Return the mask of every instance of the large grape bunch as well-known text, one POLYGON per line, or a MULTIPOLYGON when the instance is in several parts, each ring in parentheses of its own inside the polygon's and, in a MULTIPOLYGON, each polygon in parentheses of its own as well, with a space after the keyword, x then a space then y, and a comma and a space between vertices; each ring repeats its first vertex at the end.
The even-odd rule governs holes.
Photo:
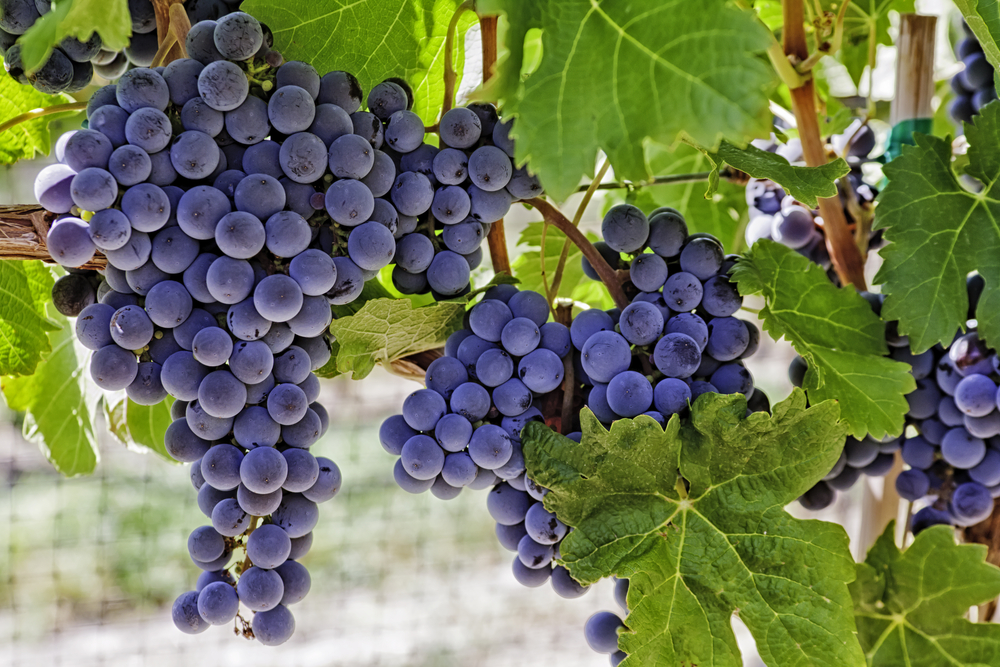
MULTIPOLYGON (((833 271, 819 211, 797 201, 778 184, 771 180, 751 178, 744 190, 751 218, 745 232, 746 243, 751 245, 760 239, 773 240, 793 249, 825 269, 833 282, 840 283, 833 271)), ((827 142, 829 151, 845 159, 852 170, 836 185, 848 224, 858 225, 864 219, 871 221, 877 189, 863 180, 862 165, 867 162, 876 145, 876 136, 869 126, 855 120, 843 133, 832 135, 827 142)), ((753 142, 757 147, 780 155, 794 165, 805 165, 801 142, 793 138, 785 144, 764 140, 753 142)), ((882 233, 874 230, 869 239, 869 249, 876 249, 882 242, 882 233)))
MULTIPOLYGON (((506 285, 492 287, 469 312, 464 327, 449 338, 442 356, 427 369, 426 386, 405 399, 402 414, 387 418, 379 432, 382 446, 398 458, 393 472, 398 484, 411 494, 429 490, 442 500, 457 497, 462 488, 491 489, 486 500, 500 544, 514 553, 513 576, 521 583, 532 588, 550 582, 560 596, 576 599, 587 591, 558 563, 560 543, 571 530, 542 506, 546 491, 526 476, 520 432, 529 421, 543 421, 557 426, 578 442, 583 434, 561 419, 565 391, 575 412, 586 404, 606 426, 618 419, 649 415, 662 425, 674 414, 686 415, 690 402, 705 392, 744 393, 750 410, 769 410, 768 398, 756 388, 742 361, 757 349, 758 331, 753 324, 733 317, 743 302, 726 276, 735 258, 724 256, 721 244, 708 234, 689 234, 684 218, 674 209, 658 209, 647 218, 637 207, 622 205, 609 210, 602 226, 605 240, 597 245, 607 261, 617 268, 624 255, 631 257, 629 290, 635 296, 624 310, 583 309, 567 326, 550 320, 549 305, 543 295, 506 285)), ((626 657, 617 650, 616 628, 622 623, 603 612, 588 623, 585 636, 595 650, 612 653, 612 665, 626 657)), ((617 582, 620 595, 628 583, 617 582)), ((587 262, 583 269, 597 278, 587 262)))
POLYGON ((494 223, 505 215, 513 202, 536 197, 542 193, 541 184, 523 167, 513 166, 514 145, 509 133, 513 122, 502 122, 494 105, 482 103, 452 109, 443 114, 439 124, 439 147, 426 142, 423 125, 415 114, 406 110, 406 92, 393 80, 376 86, 369 97, 370 117, 365 122, 371 133, 368 137, 376 149, 380 149, 396 166, 399 175, 384 194, 398 212, 397 247, 392 278, 395 287, 405 295, 429 292, 439 297, 451 297, 469 291, 469 271, 479 266, 483 257, 482 244, 494 223))
MULTIPOLYGON (((21 46, 17 41, 40 17, 51 11, 51 0, 0 0, 0 52, 4 57, 5 69, 12 78, 24 85, 31 85, 39 91, 50 94, 79 92, 90 84, 95 75, 106 80, 118 79, 129 67, 150 67, 158 50, 155 13, 151 0, 128 0, 132 32, 129 45, 121 52, 105 49, 99 35, 95 31, 85 42, 68 36, 56 47, 38 70, 30 74, 26 72, 21 59, 21 46)), ((185 0, 184 5, 191 24, 206 20, 216 20, 238 10, 241 0, 185 0)), ((270 36, 265 29, 265 40, 258 55, 263 57, 271 46, 270 36)))
POLYGON ((453 499, 465 488, 491 490, 487 498, 488 511, 496 522, 496 534, 502 545, 518 554, 513 563, 515 578, 527 586, 543 585, 551 577, 556 592, 565 597, 579 597, 584 591, 563 568, 551 566, 568 528, 542 507, 543 490, 526 478, 520 431, 529 422, 543 420, 561 389, 572 348, 569 328, 549 319, 549 306, 544 296, 508 285, 493 286, 468 313, 467 327, 449 336, 444 356, 433 361, 426 371, 426 388, 415 391, 404 400, 402 414, 389 417, 380 428, 380 440, 386 451, 398 457, 393 474, 399 486, 412 494, 428 490, 441 499, 453 499))
POLYGON ((966 23, 962 21, 963 37, 955 47, 955 55, 965 67, 951 78, 951 86, 955 96, 949 107, 949 114, 954 121, 960 125, 964 122, 969 122, 979 113, 983 106, 996 99, 997 95, 994 82, 994 69, 987 60, 980 44, 966 23))
POLYGON ((264 40, 261 26, 247 14, 231 13, 226 21, 197 23, 188 39, 188 52, 207 61, 177 60, 160 73, 138 67, 96 94, 90 109, 90 128, 61 136, 56 149, 60 162, 41 171, 34 187, 41 204, 58 216, 46 237, 50 255, 71 271, 56 283, 53 299, 63 312, 76 316, 76 337, 92 351, 90 375, 106 391, 123 390, 136 404, 151 405, 174 397, 164 448, 177 461, 190 462, 200 507, 212 523, 193 531, 188 545, 193 562, 205 572, 195 590, 181 594, 173 608, 175 625, 190 634, 233 621, 241 604, 256 614, 240 631, 268 645, 280 644, 292 634, 295 621, 287 608, 306 594, 310 578, 297 560, 308 550, 320 503, 335 496, 342 480, 337 465, 308 451, 329 427, 315 371, 330 359, 331 305, 354 301, 364 282, 362 271, 348 256, 330 256, 345 245, 335 242, 329 214, 316 211, 312 200, 329 198, 314 187, 348 183, 372 196, 361 180, 327 178, 328 148, 315 133, 278 133, 292 122, 314 127, 313 96, 351 120, 342 106, 358 108, 360 92, 352 76, 338 71, 321 78, 303 63, 286 63, 276 71, 254 58, 264 40), (102 276, 78 268, 92 261, 99 248, 108 262, 102 276), (283 142, 264 142, 271 133, 283 142))

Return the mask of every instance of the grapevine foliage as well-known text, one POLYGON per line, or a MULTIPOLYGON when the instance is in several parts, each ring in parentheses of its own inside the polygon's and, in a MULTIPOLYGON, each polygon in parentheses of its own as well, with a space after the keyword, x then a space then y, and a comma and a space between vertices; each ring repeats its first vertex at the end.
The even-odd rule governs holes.
POLYGON ((757 412, 745 418, 746 402, 742 396, 707 394, 695 401, 689 423, 674 415, 664 430, 648 417, 616 421, 607 432, 588 409, 581 414, 583 437, 579 444, 532 422, 523 432, 528 475, 550 491, 544 505, 574 529, 561 544, 562 562, 579 582, 588 584, 610 575, 629 578, 627 630, 618 644, 629 656, 623 665, 742 665, 729 617, 736 611, 755 637, 762 659, 769 665, 864 665, 864 660, 856 640, 847 583, 855 577, 844 529, 832 523, 795 520, 782 508, 825 474, 838 456, 845 430, 833 400, 806 409, 805 396, 797 389, 789 399, 775 406, 773 416, 757 412))
MULTIPOLYGON (((881 45, 892 45, 890 11, 902 13, 915 11, 915 0, 862 0, 858 2, 851 2, 845 15, 844 36, 840 59, 847 69, 856 85, 860 83, 865 68, 869 65, 870 49, 881 45)), ((824 9, 835 11, 841 5, 837 2, 827 0, 822 3, 824 9)))
MULTIPOLYGON (((312 65, 320 72, 343 70, 354 74, 365 92, 389 76, 404 76, 413 89, 414 99, 413 110, 429 125, 436 122, 443 96, 444 46, 449 21, 461 0, 368 0, 361 2, 334 0, 319 2, 275 2, 271 0, 246 0, 240 8, 271 28, 277 50, 288 60, 301 60, 312 65)), ((455 51, 461 55, 462 36, 475 19, 474 14, 468 13, 459 21, 455 51)), ((461 80, 462 60, 458 59, 456 73, 461 80)))
POLYGON ((964 618, 969 608, 994 598, 1000 593, 1000 570, 985 562, 987 547, 979 545, 957 545, 950 527, 937 526, 923 530, 905 551, 900 551, 894 541, 895 524, 891 523, 869 551, 865 562, 857 564, 857 579, 851 585, 859 637, 870 667, 886 667, 898 665, 928 666, 945 664, 958 666, 991 665, 1000 663, 1000 627, 986 623, 972 623, 964 618))
POLYGON ((835 398, 842 404, 842 417, 849 425, 851 434, 862 439, 868 432, 877 438, 901 433, 908 406, 904 396, 916 387, 906 364, 883 357, 888 351, 885 341, 884 324, 871 310, 867 302, 852 289, 834 287, 820 267, 788 248, 772 241, 760 240, 755 243, 732 271, 742 295, 761 294, 766 304, 760 313, 764 328, 774 337, 785 337, 808 363, 804 386, 813 403, 835 398))
MULTIPOLYGON (((57 315, 60 328, 48 334, 51 351, 45 360, 38 364, 31 375, 4 378, 2 383, 3 393, 9 408, 25 412, 24 436, 29 441, 37 445, 57 471, 69 477, 93 472, 99 460, 97 445, 95 419, 101 398, 101 391, 91 380, 87 371, 89 352, 76 342, 73 327, 67 319, 57 315)), ((7 264, 12 262, 0 262, 0 271, 7 264)))
POLYGON ((751 55, 766 49, 770 37, 751 12, 739 10, 722 0, 697 3, 651 0, 621 4, 566 0, 525 8, 526 3, 490 0, 478 4, 481 12, 506 14, 511 26, 505 43, 515 45, 498 64, 498 77, 493 91, 504 103, 506 112, 519 116, 512 134, 517 138, 517 163, 526 160, 556 201, 564 200, 577 186, 582 175, 591 175, 598 149, 605 150, 619 177, 642 182, 651 176, 643 149, 647 138, 671 147, 683 132, 698 144, 714 150, 723 138, 740 144, 770 131, 766 92, 774 77, 763 61, 751 55), (542 29, 542 55, 537 68, 522 84, 523 39, 531 28, 542 29), (684 37, 664 42, 664 34, 684 37))
MULTIPOLYGON (((11 164, 21 159, 29 159, 38 154, 48 155, 52 146, 52 140, 49 130, 50 122, 56 119, 73 115, 75 112, 70 111, 38 118, 22 123, 0 134, 0 164, 11 164)), ((34 109, 62 104, 73 101, 68 95, 46 95, 28 86, 22 86, 4 73, 0 78, 0 119, 8 120, 34 109)))
POLYGON ((52 349, 48 334, 59 329, 59 325, 48 316, 45 305, 51 298, 53 279, 51 271, 40 262, 32 261, 2 261, 0 265, 0 353, 0 375, 30 375, 44 356, 52 349))
POLYGON ((886 227, 885 238, 891 242, 880 253, 885 261, 875 278, 887 295, 883 317, 887 320, 899 319, 901 333, 908 335, 914 353, 923 352, 938 343, 947 345, 968 318, 969 304, 965 285, 967 273, 977 269, 987 283, 976 313, 981 336, 989 342, 1000 340, 1000 232, 1000 205, 996 201, 1000 169, 997 137, 1000 132, 1000 105, 987 105, 973 123, 965 124, 969 145, 967 173, 983 183, 983 190, 977 194, 963 187, 951 163, 951 142, 947 139, 917 134, 917 146, 903 148, 903 154, 884 167, 890 183, 879 196, 875 226, 886 227))
POLYGON ((711 176, 709 194, 713 194, 718 185, 718 170, 726 163, 754 177, 769 179, 781 184, 789 194, 797 200, 810 206, 816 206, 818 197, 832 197, 837 195, 836 180, 851 171, 842 157, 819 167, 792 166, 785 157, 749 145, 746 149, 740 149, 727 142, 723 142, 716 153, 708 153, 715 167, 711 176))
POLYGON ((172 398, 151 406, 139 405, 130 399, 124 398, 114 405, 108 400, 104 400, 105 412, 109 431, 131 450, 143 453, 152 452, 171 464, 177 462, 167 453, 164 443, 164 436, 169 425, 173 421, 171 415, 172 398))

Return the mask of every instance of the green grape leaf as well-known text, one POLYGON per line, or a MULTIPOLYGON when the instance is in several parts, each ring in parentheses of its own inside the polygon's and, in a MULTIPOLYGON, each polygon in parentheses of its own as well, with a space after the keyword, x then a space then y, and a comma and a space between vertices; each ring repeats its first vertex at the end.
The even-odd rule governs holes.
MULTIPOLYGON (((435 123, 443 103, 444 46, 449 23, 461 0, 330 0, 326 2, 257 0, 245 0, 240 8, 270 27, 274 38, 274 47, 288 60, 300 60, 312 64, 321 75, 334 70, 348 71, 357 77, 365 94, 375 85, 389 77, 403 77, 414 91, 414 111, 429 125, 435 123)), ((455 42, 456 72, 460 82, 464 63, 464 33, 476 21, 475 14, 468 12, 459 20, 455 42)))
POLYGON ((169 398, 151 406, 140 405, 129 399, 125 403, 125 421, 128 437, 126 444, 132 449, 143 452, 151 451, 168 462, 176 462, 166 451, 164 443, 164 435, 168 426, 173 422, 170 411, 174 399, 169 398))
POLYGON ((940 665, 985 667, 1000 664, 1000 626, 989 623, 972 623, 964 618, 970 607, 1000 596, 1000 569, 986 562, 987 549, 986 545, 956 544, 953 529, 949 526, 936 526, 923 530, 905 551, 900 551, 894 542, 894 522, 890 524, 869 551, 865 562, 857 564, 857 580, 851 585, 859 640, 871 667, 935 667, 940 665))
POLYGON ((1000 341, 1000 226, 1000 203, 996 198, 1000 174, 1000 103, 985 106, 972 124, 966 124, 966 135, 970 145, 965 173, 983 182, 983 191, 976 193, 964 189, 951 163, 951 140, 916 134, 917 146, 904 146, 901 155, 883 167, 889 183, 879 195, 874 228, 884 227, 888 244, 879 252, 884 261, 875 278, 886 295, 882 316, 888 321, 899 319, 899 332, 908 335, 913 352, 921 353, 937 343, 949 344, 959 328, 965 328, 969 306, 966 285, 966 274, 977 269, 987 283, 976 312, 980 336, 989 341, 1000 341))
POLYGON ((22 60, 27 71, 34 71, 43 65, 54 47, 67 37, 73 37, 85 42, 95 31, 101 37, 103 48, 113 51, 124 49, 129 43, 132 25, 127 0, 58 0, 52 4, 52 10, 43 15, 18 41, 22 47, 22 60))
MULTIPOLYGON (((911 13, 915 11, 915 0, 853 0, 847 7, 844 22, 844 34, 839 59, 846 67, 855 85, 860 83, 862 74, 869 63, 869 55, 878 45, 889 46, 893 45, 893 39, 890 33, 890 12, 911 13)), ((827 11, 836 13, 840 6, 840 0, 825 0, 823 4, 827 11)))
POLYGON ((387 365, 392 361, 408 355, 442 346, 450 334, 461 327, 465 308, 465 302, 446 302, 414 309, 410 300, 376 299, 369 302, 354 315, 334 320, 330 328, 339 343, 336 359, 336 368, 341 373, 351 372, 356 380, 365 378, 378 362, 387 365))
MULTIPOLYGON (((52 144, 49 126, 52 121, 78 113, 73 111, 66 111, 39 117, 19 124, 0 133, 0 164, 11 164, 20 159, 29 159, 38 154, 48 155, 52 144)), ((69 96, 60 94, 55 96, 43 94, 30 86, 23 86, 5 73, 0 79, 0 119, 9 120, 34 109, 51 107, 74 101, 69 96)))
POLYGON ((166 451, 164 443, 164 434, 171 421, 170 408, 174 401, 171 397, 153 406, 142 406, 128 398, 124 391, 105 393, 102 401, 108 431, 122 444, 132 451, 143 454, 153 452, 169 463, 177 463, 166 451))
POLYGON ((483 0, 476 5, 481 13, 506 14, 509 24, 505 43, 518 45, 533 27, 542 29, 542 54, 537 68, 523 79, 524 48, 514 46, 496 66, 500 80, 485 92, 502 101, 505 113, 518 116, 511 133, 516 139, 516 162, 527 162, 553 199, 562 201, 576 189, 583 175, 592 176, 599 148, 607 154, 618 177, 639 183, 653 176, 643 154, 647 139, 672 147, 683 136, 714 151, 724 138, 740 146, 756 136, 768 136, 771 121, 766 92, 776 82, 774 70, 756 54, 765 50, 772 38, 751 12, 738 9, 728 0, 707 0, 695 3, 678 0, 638 0, 626 3, 568 0, 546 3, 526 3, 513 0, 483 0))
MULTIPOLYGON (((520 288, 546 294, 545 283, 551 286, 566 237, 561 231, 550 225, 545 233, 545 260, 546 282, 542 279, 541 256, 543 222, 534 222, 528 224, 521 233, 517 245, 528 248, 511 264, 514 275, 520 282, 520 288)), ((581 261, 583 257, 582 252, 571 242, 557 296, 589 304, 592 307, 605 309, 614 307, 613 301, 603 283, 591 279, 583 273, 581 261)), ((587 237, 592 243, 600 240, 595 234, 588 233, 587 237)))
POLYGON ((4 377, 0 383, 9 409, 25 412, 23 431, 25 439, 37 445, 56 470, 69 477, 93 472, 99 459, 93 416, 97 413, 102 391, 91 380, 89 373, 89 352, 75 341, 74 326, 60 314, 56 320, 62 327, 49 333, 52 351, 35 369, 34 374, 20 377, 4 377))
POLYGON ((742 295, 761 294, 766 304, 759 313, 765 330, 775 339, 785 337, 808 364, 804 385, 812 403, 833 399, 840 402, 842 415, 854 437, 863 438, 867 432, 876 438, 902 433, 908 405, 904 395, 916 389, 907 364, 888 359, 883 322, 871 310, 867 302, 852 288, 838 288, 829 281, 824 270, 793 250, 772 241, 762 240, 755 243, 733 269, 732 274, 742 295))
MULTIPOLYGON (((706 183, 700 179, 688 182, 640 186, 628 193, 625 200, 648 213, 657 207, 668 206, 676 209, 684 216, 690 233, 709 233, 720 240, 728 252, 738 252, 743 246, 742 231, 747 212, 744 186, 724 180, 720 181, 711 195, 706 195, 706 183)), ((713 164, 705 153, 687 144, 681 143, 672 151, 662 145, 651 143, 647 148, 647 158, 654 173, 658 176, 674 176, 684 174, 704 175, 713 171, 713 164)))
POLYGON ((42 358, 52 350, 48 334, 57 330, 60 326, 46 314, 45 304, 51 301, 51 290, 54 282, 51 270, 39 261, 13 261, 0 261, 0 375, 31 375, 42 358))
POLYGON ((773 416, 760 411, 747 417, 743 395, 704 394, 695 401, 688 421, 674 414, 664 430, 649 416, 614 422, 608 432, 587 408, 581 414, 583 436, 579 444, 534 422, 522 431, 529 477, 548 490, 544 506, 573 529, 560 545, 561 562, 580 583, 589 584, 609 575, 629 578, 627 630, 619 636, 619 648, 629 654, 622 667, 693 665, 708 667, 735 667, 743 664, 731 625, 734 612, 749 627, 765 665, 861 666, 865 662, 857 641, 848 584, 856 575, 847 535, 841 526, 816 520, 797 520, 782 509, 821 479, 840 454, 845 433, 836 401, 827 401, 806 409, 806 396, 797 388, 788 399, 774 406, 773 416))
POLYGON ((354 380, 364 379, 378 362, 387 367, 394 360, 424 351, 442 347, 450 334, 461 328, 465 309, 470 301, 493 286, 499 284, 512 284, 518 282, 515 278, 506 274, 498 274, 489 284, 454 299, 416 308, 410 299, 372 298, 353 314, 333 319, 330 329, 336 340, 332 348, 335 367, 328 364, 323 368, 321 377, 330 377, 351 371, 354 380))
POLYGON ((813 208, 817 206, 817 197, 832 197, 837 195, 836 180, 850 172, 847 162, 840 158, 819 167, 792 166, 783 156, 749 145, 744 149, 738 148, 724 141, 717 152, 707 154, 714 166, 709 194, 713 193, 718 180, 718 171, 723 165, 727 164, 756 178, 770 179, 780 185, 797 200, 813 208))
POLYGON ((332 306, 333 314, 335 318, 347 317, 358 312, 370 301, 376 299, 390 299, 395 297, 377 280, 368 280, 365 283, 359 296, 353 301, 345 305, 332 306))
POLYGON ((971 28, 982 48, 990 64, 996 69, 1000 69, 1000 25, 1000 3, 996 0, 955 0, 955 4, 961 12, 967 24, 971 28))

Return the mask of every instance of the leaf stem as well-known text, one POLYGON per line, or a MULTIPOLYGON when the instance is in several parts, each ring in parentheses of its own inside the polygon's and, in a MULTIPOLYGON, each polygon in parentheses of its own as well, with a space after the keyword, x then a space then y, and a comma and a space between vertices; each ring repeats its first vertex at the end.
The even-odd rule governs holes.
MULTIPOLYGON (((250 536, 257 527, 260 520, 259 516, 252 516, 250 527, 244 534, 247 538, 250 536)), ((252 566, 252 565, 248 552, 240 567, 240 575, 244 572, 252 566)))
POLYGON ((616 305, 623 310, 630 303, 623 290, 621 280, 618 275, 610 266, 592 243, 554 206, 546 200, 538 198, 523 201, 527 205, 536 208, 547 222, 563 232, 582 252, 606 286, 616 305))
MULTIPOLYGON (((827 246, 835 271, 843 285, 853 284, 859 290, 866 289, 863 259, 848 227, 839 196, 828 198, 818 198, 818 204, 823 219, 827 246)), ((827 156, 824 144, 821 138, 815 106, 815 88, 813 79, 807 78, 801 86, 790 89, 792 104, 807 166, 817 167, 827 163, 827 156)), ((782 0, 784 52, 802 62, 808 57, 808 48, 804 29, 803 0, 782 0)))
POLYGON ((594 183, 578 188, 577 192, 585 192, 592 188, 596 190, 635 189, 657 185, 670 184, 680 184, 707 181, 711 175, 710 171, 679 174, 662 176, 658 176, 646 182, 615 182, 599 183, 594 187, 594 183))
POLYGON ((465 0, 454 12, 448 27, 445 44, 445 65, 443 78, 445 86, 441 115, 453 108, 455 100, 455 89, 457 81, 457 74, 454 64, 454 42, 458 24, 460 19, 465 12, 474 10, 474 0, 465 0))
MULTIPOLYGON (((572 223, 573 227, 578 227, 584 212, 608 171, 610 167, 610 160, 606 157, 584 195, 577 209, 572 223)), ((571 244, 571 240, 567 237, 561 250, 554 276, 551 290, 546 287, 549 302, 553 303, 560 287, 571 244)), ((544 256, 545 248, 545 236, 548 224, 543 224, 542 251, 542 270, 543 284, 545 280, 545 260, 544 256)))
POLYGON ((87 102, 75 102, 34 109, 14 117, 0 124, 0 134, 20 124, 44 116, 69 111, 74 111, 85 110, 87 106, 87 102))

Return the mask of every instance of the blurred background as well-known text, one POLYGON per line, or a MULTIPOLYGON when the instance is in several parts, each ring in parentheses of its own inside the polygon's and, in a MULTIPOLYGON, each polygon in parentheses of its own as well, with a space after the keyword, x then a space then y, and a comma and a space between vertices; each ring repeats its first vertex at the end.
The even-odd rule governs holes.
MULTIPOLYGON (((378 427, 418 385, 378 369, 362 383, 343 378, 325 381, 321 401, 330 413, 331 429, 312 451, 332 459, 341 467, 345 483, 339 496, 323 506, 312 549, 302 561, 313 575, 310 595, 293 609, 298 630, 288 643, 274 650, 236 637, 229 627, 215 627, 196 637, 177 632, 170 619, 170 606, 177 594, 192 588, 199 572, 189 561, 185 543, 191 530, 208 522, 198 509, 187 466, 171 465, 153 456, 133 453, 104 431, 98 471, 91 477, 63 479, 35 447, 22 440, 19 415, 0 410, 0 667, 72 666, 154 667, 186 663, 251 666, 281 663, 282 667, 399 667, 606 666, 608 657, 591 652, 583 638, 583 623, 592 612, 615 608, 610 581, 601 582, 579 600, 562 600, 547 586, 530 590, 516 583, 510 571, 513 555, 499 547, 485 505, 485 492, 465 491, 453 501, 440 501, 428 493, 413 497, 397 488, 392 478, 393 459, 378 442, 378 427)), ((789 394, 787 367, 794 353, 785 341, 775 343, 764 335, 760 351, 746 363, 773 404, 789 394)), ((881 479, 866 478, 816 517, 844 524, 860 556, 863 508, 881 495, 881 479)), ((939 15, 938 76, 942 93, 958 68, 946 33, 955 26, 954 6, 947 0, 917 2, 918 12, 939 15)), ((51 160, 43 158, 0 168, 0 204, 30 203, 34 175, 51 160)), ((881 104, 893 96, 895 49, 880 46, 872 96, 881 104)), ((585 230, 599 232, 602 213, 624 193, 600 191, 582 219, 585 230)), ((525 250, 514 245, 527 224, 541 218, 518 206, 505 222, 513 258, 525 250)), ((467 34, 468 70, 461 90, 468 94, 477 78, 478 34, 467 34)), ((868 95, 869 90, 855 90, 830 68, 831 92, 837 96, 868 95)), ((745 628, 737 627, 747 666, 761 666, 745 628)), ((78 126, 78 119, 54 125, 55 133, 78 126)), ((476 278, 481 285, 489 275, 488 259, 476 278)), ((572 217, 580 196, 563 205, 572 217)), ((788 510, 799 516, 808 515, 794 503, 788 510)), ((703 184, 695 183, 690 192, 699 197, 703 184)))

